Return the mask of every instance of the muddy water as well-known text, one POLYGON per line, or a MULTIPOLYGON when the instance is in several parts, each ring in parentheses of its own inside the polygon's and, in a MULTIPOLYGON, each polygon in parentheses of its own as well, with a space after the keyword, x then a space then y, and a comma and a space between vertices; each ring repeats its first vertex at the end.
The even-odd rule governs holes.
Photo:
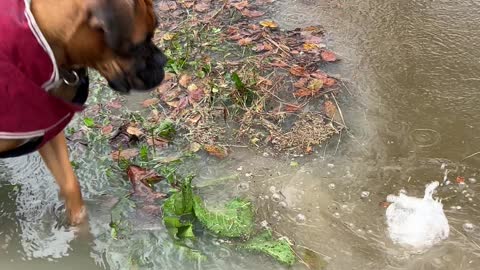
MULTIPOLYGON (((212 201, 230 198, 235 195, 244 194, 254 198, 257 205, 259 222, 265 220, 274 231, 286 236, 300 246, 306 247, 328 262, 327 269, 478 269, 480 262, 480 239, 479 182, 480 154, 468 157, 480 150, 480 109, 477 105, 480 68, 480 27, 480 5, 472 1, 440 1, 306 0, 300 1, 278 0, 269 12, 284 28, 321 24, 329 31, 328 44, 338 52, 343 60, 329 70, 347 81, 341 108, 351 131, 334 139, 317 153, 314 160, 296 158, 297 166, 289 159, 278 160, 240 148, 230 160, 222 162, 206 159, 197 164, 198 180, 202 196, 212 201), (451 228, 450 238, 422 254, 415 254, 392 243, 386 235, 385 210, 377 205, 389 194, 404 189, 411 195, 421 196, 426 183, 435 180, 443 181, 445 173, 450 183, 439 188, 437 196, 442 198, 451 228), (209 185, 208 180, 232 174, 231 180, 209 185), (454 182, 457 176, 465 176, 467 185, 461 186, 454 182), (473 229, 467 228, 466 223, 473 223, 473 229)), ((68 268, 99 269, 279 269, 271 260, 238 252, 210 236, 203 236, 199 239, 205 247, 202 251, 213 259, 210 263, 188 264, 177 253, 157 220, 137 210, 130 213, 136 229, 128 240, 111 240, 108 225, 115 200, 102 194, 116 194, 127 187, 107 177, 97 148, 85 151, 74 151, 73 156, 79 163, 79 173, 90 210, 92 236, 74 239, 74 231, 55 228, 56 188, 36 155, 0 163, 1 197, 0 269, 62 269, 68 268)))

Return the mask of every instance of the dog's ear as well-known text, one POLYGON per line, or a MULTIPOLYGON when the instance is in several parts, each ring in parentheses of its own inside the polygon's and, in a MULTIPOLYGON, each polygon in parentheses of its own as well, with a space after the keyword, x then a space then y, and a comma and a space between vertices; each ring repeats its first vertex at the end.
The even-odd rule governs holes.
POLYGON ((121 55, 128 53, 132 42, 131 38, 134 30, 135 6, 134 0, 87 0, 87 22, 90 27, 98 31, 102 31, 107 45, 116 53, 121 55))

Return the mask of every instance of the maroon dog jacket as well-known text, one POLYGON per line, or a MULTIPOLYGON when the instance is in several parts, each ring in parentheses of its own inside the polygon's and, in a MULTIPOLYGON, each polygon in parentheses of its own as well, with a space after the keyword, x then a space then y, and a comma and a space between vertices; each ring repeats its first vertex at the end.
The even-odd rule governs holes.
POLYGON ((68 125, 75 113, 82 110, 84 106, 66 102, 49 94, 49 90, 53 89, 61 83, 57 66, 51 49, 38 27, 31 13, 29 0, 0 0, 0 139, 31 139, 36 138, 37 142, 33 150, 37 149, 57 135, 68 125))

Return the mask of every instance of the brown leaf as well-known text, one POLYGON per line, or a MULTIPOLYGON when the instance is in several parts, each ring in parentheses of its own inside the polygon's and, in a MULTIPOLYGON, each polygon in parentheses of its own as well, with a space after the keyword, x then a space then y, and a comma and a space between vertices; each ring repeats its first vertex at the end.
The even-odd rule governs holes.
POLYGON ((258 79, 258 81, 256 85, 263 85, 261 84, 268 86, 272 86, 273 84, 273 82, 269 79, 265 78, 261 76, 259 76, 258 79))
POLYGON ((138 156, 139 152, 138 149, 130 148, 132 149, 127 149, 123 150, 113 151, 111 154, 111 156, 113 160, 126 159, 128 160, 138 156))
POLYGON ((143 131, 142 131, 138 128, 136 127, 131 126, 127 127, 126 131, 129 135, 133 135, 139 137, 143 135, 144 134, 143 131))
POLYGON ((335 53, 331 51, 325 50, 321 52, 321 56, 324 61, 329 62, 333 62, 337 60, 335 53))
POLYGON ((204 145, 204 148, 207 153, 220 159, 221 159, 225 158, 228 154, 227 149, 224 148, 220 146, 212 145, 204 145))
POLYGON ((309 75, 304 67, 298 66, 299 65, 295 65, 291 67, 289 71, 292 75, 302 77, 308 77, 309 75))
POLYGON ((273 62, 269 65, 276 67, 285 68, 283 67, 288 67, 289 65, 283 61, 281 60, 275 60, 275 62, 273 62))
POLYGON ((188 96, 186 97, 182 97, 179 102, 178 105, 177 110, 181 110, 185 108, 189 105, 189 98, 188 96))
POLYGON ((250 18, 254 18, 262 16, 266 13, 264 12, 263 12, 255 10, 243 9, 241 12, 242 15, 250 18))
POLYGON ((161 101, 157 98, 152 98, 150 99, 145 100, 142 102, 142 106, 145 107, 149 107, 157 104, 161 101))
POLYGON ((332 78, 325 78, 324 80, 323 78, 323 83, 325 87, 330 87, 336 84, 336 80, 332 78))
POLYGON ((293 86, 297 88, 305 88, 307 84, 308 78, 300 78, 299 80, 293 83, 293 86))
POLYGON ((119 109, 123 106, 122 105, 119 101, 115 100, 116 101, 112 101, 106 104, 107 107, 114 109, 119 109))
POLYGON ((273 3, 274 0, 256 0, 255 4, 258 5, 262 5, 266 4, 273 3))
POLYGON ((266 21, 261 21, 259 24, 264 27, 269 28, 276 28, 278 27, 278 23, 275 22, 271 20, 264 20, 266 21))
POLYGON ((305 152, 305 153, 309 154, 313 153, 313 150, 312 145, 311 147, 310 145, 306 147, 305 152))
POLYGON ((285 104, 285 109, 283 109, 287 112, 296 112, 302 109, 302 106, 301 105, 293 104, 285 104))
POLYGON ((171 81, 165 81, 167 82, 163 82, 158 88, 157 86, 156 92, 161 95, 162 95, 167 92, 174 87, 175 84, 171 81))
POLYGON ((158 3, 158 7, 160 11, 166 11, 175 10, 177 9, 177 5, 175 1, 160 1, 162 2, 158 3))
POLYGON ((194 1, 185 1, 181 4, 186 8, 190 8, 194 5, 194 1))
POLYGON ((147 144, 150 146, 154 146, 158 147, 163 148, 168 146, 169 141, 163 138, 159 137, 151 138, 153 137, 148 137, 147 140, 147 144))
POLYGON ((248 6, 249 6, 249 4, 247 0, 242 1, 237 3, 232 4, 232 6, 234 6, 237 10, 241 10, 248 6))
POLYGON ((311 76, 312 77, 318 79, 325 80, 328 76, 327 74, 321 71, 317 71, 319 70, 316 71, 310 74, 311 76))
POLYGON ((249 37, 245 37, 247 38, 243 38, 239 40, 238 39, 238 44, 241 46, 245 46, 250 44, 252 43, 252 39, 249 37))
POLYGON ((171 107, 176 108, 180 105, 179 104, 180 101, 179 100, 175 100, 173 101, 169 101, 165 103, 171 107))
POLYGON ((192 80, 191 76, 185 74, 181 76, 178 82, 179 82, 179 83, 182 87, 187 88, 190 83, 191 83, 191 78, 192 80))
POLYGON ((324 111, 327 116, 331 119, 333 119, 337 113, 337 109, 333 102, 329 100, 326 100, 324 103, 324 111))
POLYGON ((111 134, 113 130, 113 126, 112 125, 108 125, 103 127, 102 126, 101 132, 103 135, 107 135, 111 134))
POLYGON ((201 118, 203 116, 200 114, 196 114, 196 115, 189 117, 187 120, 188 123, 193 126, 197 124, 201 118))
POLYGON ((205 94, 203 90, 204 89, 197 89, 189 93, 189 101, 192 105, 192 103, 196 103, 200 102, 203 98, 205 94))
POLYGON ((198 152, 201 148, 201 145, 198 143, 194 142, 190 144, 189 150, 194 153, 198 152))
POLYGON ((137 196, 144 197, 152 201, 156 199, 165 198, 166 196, 165 194, 154 192, 150 186, 150 183, 154 183, 162 180, 162 177, 152 170, 148 170, 134 165, 130 165, 127 170, 127 174, 133 189, 133 194, 137 196))
POLYGON ((313 96, 319 92, 317 91, 306 88, 302 88, 300 89, 294 93, 294 96, 297 97, 304 97, 313 96))
POLYGON ((201 2, 199 3, 194 6, 194 10, 198 12, 202 12, 201 13, 206 11, 210 8, 210 4, 209 3, 201 2))

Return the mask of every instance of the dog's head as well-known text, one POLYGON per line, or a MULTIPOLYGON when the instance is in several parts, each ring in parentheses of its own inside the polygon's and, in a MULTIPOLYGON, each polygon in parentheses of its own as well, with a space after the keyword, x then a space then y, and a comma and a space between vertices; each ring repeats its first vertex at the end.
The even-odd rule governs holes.
POLYGON ((165 76, 163 68, 167 60, 165 56, 152 40, 157 23, 152 0, 81 0, 81 6, 82 18, 75 32, 71 37, 65 49, 71 63, 82 63, 97 70, 103 76, 107 79, 111 88, 120 92, 128 92, 132 90, 149 90, 160 84, 165 76))

